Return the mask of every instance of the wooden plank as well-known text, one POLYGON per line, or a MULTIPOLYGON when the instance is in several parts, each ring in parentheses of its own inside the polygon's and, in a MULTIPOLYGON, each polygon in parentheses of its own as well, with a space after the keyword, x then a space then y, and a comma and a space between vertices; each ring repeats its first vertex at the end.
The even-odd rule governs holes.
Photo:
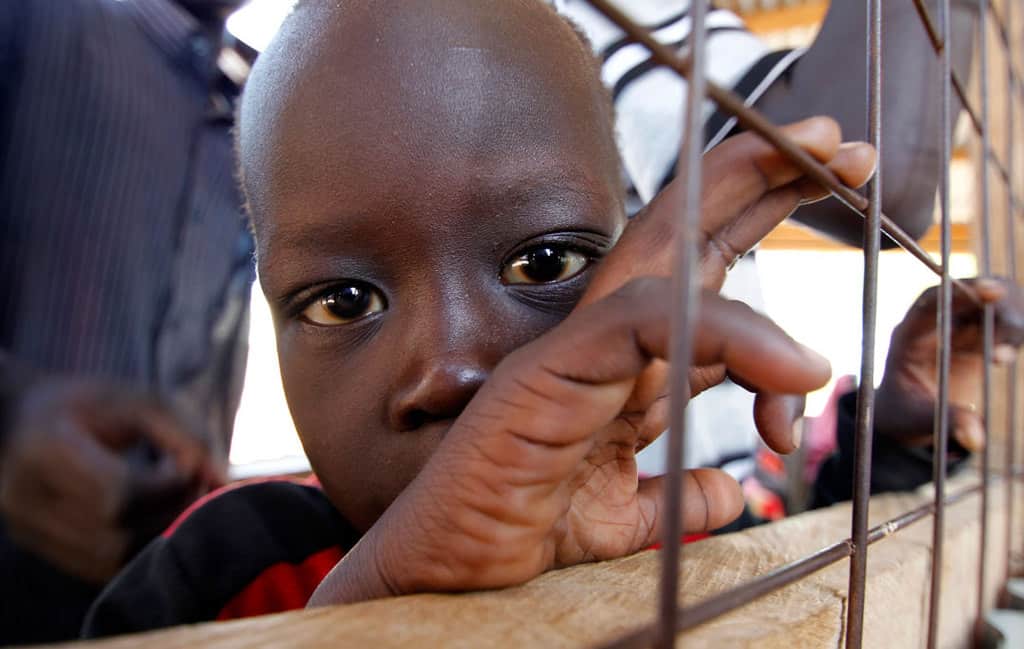
MULTIPOLYGON (((525 585, 500 591, 454 595, 422 595, 221 623, 213 623, 62 647, 96 649, 189 649, 290 648, 329 649, 372 646, 376 649, 421 649, 425 647, 589 647, 654 620, 659 553, 645 552, 623 559, 550 572, 525 585)), ((846 560, 681 636, 681 645, 691 647, 793 649, 798 647, 835 649, 842 640, 848 566, 846 560)), ((849 530, 849 504, 843 504, 741 532, 712 538, 688 546, 680 586, 680 599, 689 605, 846 537, 849 530)), ((926 617, 931 528, 926 519, 872 545, 869 555, 865 647, 922 647, 926 617)), ((947 547, 940 647, 967 647, 976 588, 978 518, 976 494, 947 509, 947 547)), ((991 594, 997 592, 1004 554, 1000 549, 1005 537, 1004 489, 997 485, 992 490, 991 594)), ((889 519, 931 499, 926 489, 914 494, 892 494, 873 498, 871 509, 873 525, 889 519)), ((951 480, 951 493, 976 482, 974 475, 951 480)), ((1017 512, 1024 503, 1024 491, 1018 490, 1017 512)))
POLYGON ((822 22, 829 6, 829 2, 822 0, 774 8, 743 12, 741 14, 750 31, 761 34, 796 28, 817 26, 822 22))
MULTIPOLYGON (((828 238, 806 227, 787 221, 776 228, 763 240, 759 247, 768 250, 857 250, 855 248, 828 238)), ((953 223, 953 251, 957 253, 973 253, 975 248, 975 237, 973 225, 966 223, 953 223)), ((920 241, 926 251, 938 254, 940 247, 940 229, 935 224, 920 241)))

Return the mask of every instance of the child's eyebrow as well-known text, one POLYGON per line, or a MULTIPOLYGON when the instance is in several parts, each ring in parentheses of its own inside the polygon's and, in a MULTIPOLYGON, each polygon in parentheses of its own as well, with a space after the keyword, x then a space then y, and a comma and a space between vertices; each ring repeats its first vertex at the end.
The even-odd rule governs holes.
MULTIPOLYGON (((270 218, 279 222, 264 223, 257 241, 264 285, 268 292, 281 295, 288 294, 310 277, 323 273, 323 265, 328 258, 332 264, 341 263, 345 249, 352 251, 353 242, 359 241, 358 250, 364 256, 373 255, 380 233, 401 230, 406 207, 398 207, 389 215, 389 205, 383 203, 377 206, 330 208, 317 212, 301 211, 302 225, 280 227, 279 221, 288 216, 280 215, 270 218)), ((474 203, 465 205, 466 210, 479 213, 483 219, 499 213, 516 219, 517 213, 525 218, 521 236, 531 236, 563 230, 578 230, 584 216, 600 213, 612 214, 621 207, 611 192, 617 189, 557 175, 553 178, 536 175, 510 186, 500 184, 474 194, 474 203)), ((619 231, 604 233, 614 238, 619 231)), ((358 263, 350 259, 342 264, 358 263)))
MULTIPOLYGON (((369 228, 372 222, 374 230, 395 225, 396 217, 388 215, 389 205, 383 204, 377 208, 341 210, 328 209, 317 215, 310 211, 303 211, 304 222, 301 227, 279 227, 275 224, 265 224, 261 239, 266 242, 264 250, 273 249, 273 256, 291 256, 329 250, 334 247, 340 234, 344 232, 347 238, 359 238, 359 230, 369 228), (371 218, 372 213, 379 209, 380 218, 371 218)), ((606 206, 614 198, 596 188, 579 183, 566 181, 543 182, 539 181, 508 187, 502 187, 494 191, 487 190, 474 194, 474 204, 466 204, 465 210, 476 211, 499 205, 511 212, 542 208, 549 212, 553 227, 564 221, 568 226, 573 212, 606 206), (564 205, 564 210, 554 209, 564 205)))

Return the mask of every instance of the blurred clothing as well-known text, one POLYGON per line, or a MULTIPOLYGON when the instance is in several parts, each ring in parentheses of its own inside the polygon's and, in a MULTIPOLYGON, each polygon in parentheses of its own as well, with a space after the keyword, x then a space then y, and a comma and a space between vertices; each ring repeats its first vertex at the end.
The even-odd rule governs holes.
POLYGON ((144 631, 183 624, 242 618, 303 608, 323 578, 359 540, 360 535, 334 508, 315 479, 300 480, 274 479, 231 485, 200 500, 132 561, 109 585, 90 610, 82 632, 86 638, 144 631))
MULTIPOLYGON (((840 396, 836 411, 836 451, 820 467, 814 483, 810 506, 814 508, 827 506, 852 499, 853 477, 855 462, 857 391, 840 396)), ((871 476, 871 494, 896 491, 909 491, 932 481, 935 449, 932 445, 918 447, 903 444, 876 431, 872 445, 871 476)), ((951 436, 945 454, 948 474, 953 475, 969 464, 971 454, 951 436)))
POLYGON ((33 372, 106 378, 155 390, 212 434, 211 444, 226 450, 243 378, 252 246, 235 180, 231 131, 235 89, 217 73, 217 48, 189 15, 169 0, 23 0, 7 3, 0 15, 0 298, 0 349, 33 372))
MULTIPOLYGON (((616 133, 631 194, 645 205, 673 178, 681 143, 688 82, 673 71, 657 63, 643 45, 628 40, 620 29, 584 0, 548 0, 556 9, 576 23, 587 36, 602 62, 602 80, 611 93, 616 109, 616 133)), ((803 50, 773 51, 763 40, 748 31, 740 18, 729 10, 711 8, 705 17, 707 78, 722 87, 733 89, 750 106, 802 55, 803 50)), ((654 39, 682 53, 689 47, 692 24, 689 0, 625 0, 618 5, 637 22, 650 29, 654 39)), ((735 129, 736 120, 707 100, 703 109, 706 149, 714 147, 735 129)))
MULTIPOLYGON (((31 374, 100 378, 157 392, 208 433, 212 450, 226 452, 244 373, 252 246, 234 173, 231 129, 237 88, 223 78, 216 67, 218 45, 189 14, 169 0, 11 0, 0 10, 0 351, 31 374)), ((60 574, 9 541, 0 530, 0 644, 75 637, 96 587, 60 574)))

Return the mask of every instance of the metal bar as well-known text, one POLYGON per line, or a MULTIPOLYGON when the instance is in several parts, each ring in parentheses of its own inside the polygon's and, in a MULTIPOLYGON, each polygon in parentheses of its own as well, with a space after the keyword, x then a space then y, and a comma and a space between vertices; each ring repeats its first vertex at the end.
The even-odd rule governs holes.
POLYGON ((1008 23, 1008 12, 1005 16, 1001 14, 994 0, 980 0, 979 4, 985 3, 988 7, 989 14, 991 19, 998 29, 1005 30, 1008 23))
POLYGON ((963 83, 955 71, 950 71, 952 86, 960 101, 962 107, 968 115, 973 126, 977 134, 980 135, 984 132, 984 120, 978 117, 978 113, 969 99, 967 92, 963 83))
POLYGON ((1005 184, 1009 187, 1012 183, 1010 173, 1007 167, 996 152, 990 147, 986 147, 985 150, 988 161, 996 170, 1005 184))
MULTIPOLYGON (((987 579, 989 516, 989 496, 988 491, 991 459, 990 438, 992 418, 992 356, 994 333, 994 312, 992 304, 985 304, 983 312, 983 407, 985 444, 981 456, 981 480, 979 554, 976 615, 973 626, 974 646, 981 647, 985 636, 985 595, 987 579)), ((981 222, 981 248, 982 275, 988 277, 992 275, 991 254, 991 214, 989 174, 989 161, 993 158, 989 128, 988 39, 988 4, 983 0, 979 2, 978 21, 980 57, 980 82, 982 131, 981 190, 982 207, 981 222)))
MULTIPOLYGON (((843 184, 834 173, 798 146, 756 109, 746 106, 740 97, 708 80, 706 84, 707 96, 716 102, 721 109, 734 116, 742 127, 758 134, 787 157, 807 176, 831 192, 835 198, 857 213, 866 216, 869 202, 863 195, 843 184)), ((644 45, 650 52, 652 58, 686 78, 690 78, 690 62, 688 57, 681 57, 652 37, 644 28, 637 25, 608 0, 589 0, 589 4, 618 26, 630 40, 644 45)), ((937 275, 942 276, 942 269, 919 244, 888 217, 880 213, 882 230, 887 236, 937 275)), ((953 279, 953 286, 977 303, 981 303, 973 289, 959 280, 953 279)))
MULTIPOLYGON (((937 31, 929 9, 924 3, 924 0, 913 0, 915 6, 936 54, 942 55, 945 49, 945 41, 937 31)), ((951 80, 953 88, 957 95, 965 111, 969 116, 976 131, 980 136, 984 127, 983 123, 968 97, 966 87, 955 70, 950 69, 951 80)))
POLYGON ((674 305, 670 346, 671 372, 670 379, 671 397, 667 452, 668 462, 664 485, 667 514, 664 523, 657 646, 663 649, 673 649, 679 622, 678 588, 682 546, 683 471, 685 448, 686 407, 689 399, 689 372, 692 356, 692 336, 696 311, 699 307, 699 287, 698 246, 702 188, 703 120, 703 106, 705 99, 705 53, 707 0, 694 0, 691 4, 691 71, 687 93, 684 128, 677 173, 685 182, 684 203, 681 224, 675 243, 676 255, 673 282, 674 305))
POLYGON ((879 164, 868 186, 869 206, 864 228, 863 242, 864 258, 861 363, 855 426, 854 470, 852 493, 853 497, 851 521, 852 554, 849 572, 846 649, 860 649, 863 639, 868 544, 867 539, 871 481, 874 404, 874 356, 877 312, 878 272, 881 230, 882 141, 881 136, 881 59, 882 53, 881 0, 868 0, 867 5, 867 21, 868 137, 878 152, 879 164))
MULTIPOLYGON (((890 536, 927 516, 934 511, 934 503, 930 502, 910 510, 901 515, 874 527, 869 534, 868 539, 869 544, 890 536)), ((982 489, 981 483, 965 488, 945 498, 946 507, 956 504, 982 489)))
MULTIPOLYGON (((1010 7, 1014 0, 1012 0, 1006 3, 1007 7, 1005 17, 1000 18, 998 9, 992 0, 988 0, 988 5, 992 15, 995 16, 995 24, 997 28, 997 32, 1005 50, 1009 52, 1012 48, 1012 37, 1009 31, 1012 26, 1012 10, 1010 7)), ((1011 94, 1021 78, 1016 67, 1017 65, 1012 58, 1008 58, 1008 71, 1010 83, 1007 91, 1011 94)))
MULTIPOLYGON (((941 135, 940 150, 941 167, 940 194, 941 198, 942 270, 938 316, 939 343, 937 352, 938 386, 933 447, 933 480, 935 491, 935 512, 933 522, 933 548, 928 626, 928 649, 935 649, 938 643, 938 624, 941 602, 945 510, 946 461, 949 430, 949 385, 952 296, 952 285, 949 270, 951 248, 950 197, 950 161, 952 142, 951 60, 948 46, 941 51, 942 85, 941 135)), ((941 36, 944 43, 950 42, 950 0, 939 0, 941 36)))
MULTIPOLYGON (((748 583, 706 600, 698 604, 683 610, 685 614, 685 624, 679 627, 679 631, 684 631, 742 606, 816 572, 849 556, 851 552, 851 541, 847 540, 835 544, 753 580, 748 583)), ((650 647, 654 634, 653 627, 645 627, 628 634, 602 647, 602 649, 643 649, 650 647)))
MULTIPOLYGON (((1012 38, 1006 38, 1003 43, 1006 50, 1008 87, 1007 93, 1007 168, 1010 181, 1007 187, 1007 234, 1006 238, 1008 274, 1011 279, 1017 280, 1016 258, 1016 220, 1015 216, 1017 204, 1014 185, 1016 168, 1014 143, 1016 136, 1016 109, 1019 99, 1015 96, 1014 87, 1019 87, 1014 72, 1015 50, 1012 38)), ((1015 442, 1018 430, 1017 411, 1017 388, 1018 362, 1009 363, 1009 378, 1007 382, 1006 461, 1005 471, 1008 478, 1013 475, 1016 452, 1015 442)), ((1015 485, 1013 479, 1006 479, 1007 518, 1006 535, 1006 549, 1004 583, 1008 582, 1011 576, 1013 559, 1015 510, 1014 505, 1015 485)), ((1006 3, 1005 25, 1013 25, 1013 1, 1006 3)))
MULTIPOLYGON (((746 605, 765 595, 785 587, 835 563, 853 554, 853 539, 845 539, 753 579, 746 583, 728 590, 681 610, 677 632, 687 631, 724 614, 746 605)), ((867 533, 867 544, 871 545, 900 531, 926 517, 934 511, 934 503, 928 502, 874 527, 867 533)), ((645 649, 650 647, 655 637, 655 625, 647 625, 600 646, 600 649, 645 649)), ((954 505, 980 490, 982 485, 976 484, 949 495, 945 500, 945 506, 954 505)))
POLYGON ((929 9, 924 3, 924 0, 913 0, 913 3, 935 51, 938 55, 942 52, 945 46, 945 42, 936 26, 929 9))

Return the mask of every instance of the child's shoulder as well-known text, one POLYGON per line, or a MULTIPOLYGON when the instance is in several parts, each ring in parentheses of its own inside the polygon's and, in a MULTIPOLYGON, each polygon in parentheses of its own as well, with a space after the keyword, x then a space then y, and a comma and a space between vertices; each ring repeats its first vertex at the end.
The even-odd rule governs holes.
POLYGON ((91 637, 134 632, 181 624, 251 616, 303 607, 317 584, 358 539, 358 533, 340 516, 315 482, 274 479, 234 484, 209 494, 185 511, 161 536, 150 543, 107 587, 94 604, 86 620, 84 635, 91 637))
MULTIPOLYGON (((316 522, 328 524, 342 520, 325 495, 315 477, 305 478, 274 477, 249 479, 232 483, 213 491, 197 500, 182 512, 178 517, 160 536, 164 539, 180 539, 197 533, 203 536, 212 534, 222 539, 221 532, 235 530, 239 527, 250 529, 255 526, 278 531, 285 535, 297 531, 303 538, 308 530, 304 528, 294 529, 291 525, 299 516, 308 524, 316 522)), ((236 536, 237 532, 226 536, 236 536)))

